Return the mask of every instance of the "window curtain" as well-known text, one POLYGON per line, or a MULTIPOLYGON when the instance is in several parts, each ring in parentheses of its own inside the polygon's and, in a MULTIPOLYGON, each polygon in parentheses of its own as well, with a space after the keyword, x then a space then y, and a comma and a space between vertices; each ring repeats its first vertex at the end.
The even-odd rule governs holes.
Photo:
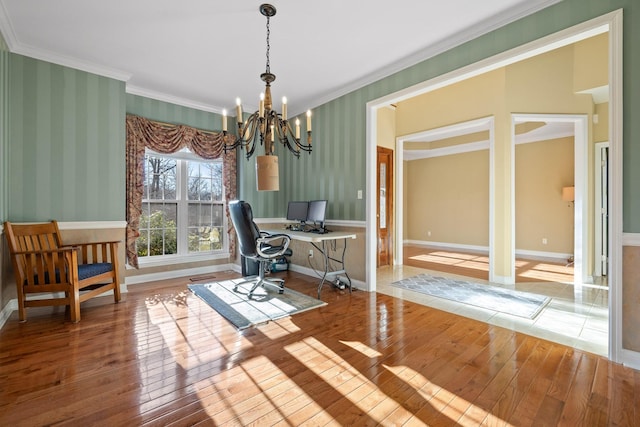
POLYGON ((226 211, 228 227, 229 250, 232 256, 235 252, 235 236, 232 222, 229 215, 228 202, 235 199, 237 191, 236 149, 224 154, 224 145, 232 143, 236 136, 228 134, 207 132, 183 125, 172 125, 155 122, 145 118, 133 115, 126 115, 126 219, 127 223, 126 234, 126 256, 128 264, 138 269, 138 260, 135 241, 139 236, 139 223, 142 212, 142 203, 144 183, 144 163, 145 147, 160 153, 169 154, 186 147, 192 152, 205 159, 214 159, 222 157, 224 172, 223 182, 227 204, 226 211))

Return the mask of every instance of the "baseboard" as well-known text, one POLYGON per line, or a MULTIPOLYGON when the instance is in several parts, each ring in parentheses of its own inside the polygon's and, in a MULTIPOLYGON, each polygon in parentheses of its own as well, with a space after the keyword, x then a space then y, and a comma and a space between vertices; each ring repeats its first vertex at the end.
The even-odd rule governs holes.
MULTIPOLYGON (((289 270, 306 275, 312 277, 320 279, 317 274, 313 269, 306 267, 290 264, 289 266, 289 270)), ((368 287, 367 287, 365 282, 357 280, 352 278, 351 280, 353 288, 358 290, 369 291, 368 287)))
POLYGON ((231 270, 237 271, 233 268, 234 264, 227 263, 229 264, 221 264, 203 267, 192 268, 177 270, 172 270, 163 272, 143 274, 134 276, 125 277, 125 284, 129 285, 134 284, 145 283, 154 281, 171 279, 179 277, 193 276, 231 270))
POLYGON ((2 309, 0 312, 0 329, 3 329, 2 328, 11 315, 13 311, 14 311, 18 310, 18 306, 17 299, 12 299, 7 302, 7 303, 2 309))
POLYGON ((489 248, 486 246, 482 246, 461 244, 438 242, 431 241, 409 240, 405 240, 403 243, 417 246, 426 247, 446 249, 453 250, 460 250, 464 251, 477 252, 485 254, 489 254, 489 248))
POLYGON ((637 370, 640 370, 640 352, 624 349, 622 351, 622 362, 624 365, 637 370))
POLYGON ((493 283, 495 283, 503 285, 513 285, 515 282, 515 278, 512 276, 502 276, 494 275, 491 281, 493 283))
MULTIPOLYGON (((457 250, 485 254, 489 254, 489 247, 485 246, 459 244, 451 243, 413 240, 405 240, 403 244, 408 244, 416 246, 434 248, 438 248, 448 250, 457 250)), ((516 249, 516 257, 533 260, 555 262, 565 262, 571 254, 516 249)))

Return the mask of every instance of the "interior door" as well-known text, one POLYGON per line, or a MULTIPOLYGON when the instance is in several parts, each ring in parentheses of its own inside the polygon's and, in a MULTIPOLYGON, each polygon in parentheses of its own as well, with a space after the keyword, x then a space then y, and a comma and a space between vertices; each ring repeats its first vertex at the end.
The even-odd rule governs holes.
POLYGON ((393 257, 393 226, 392 222, 393 214, 393 150, 382 147, 377 147, 377 251, 377 266, 379 267, 391 264, 393 257))

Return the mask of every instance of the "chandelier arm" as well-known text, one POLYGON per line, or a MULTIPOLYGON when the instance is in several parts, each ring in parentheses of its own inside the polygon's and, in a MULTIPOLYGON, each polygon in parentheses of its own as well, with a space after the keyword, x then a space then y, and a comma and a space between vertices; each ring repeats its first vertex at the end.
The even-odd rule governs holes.
MULTIPOLYGON (((265 155, 275 154, 275 144, 279 142, 298 158, 301 151, 312 153, 311 136, 311 131, 306 132, 306 144, 301 142, 299 119, 295 123, 295 134, 286 115, 286 102, 283 97, 283 114, 278 113, 273 107, 273 101, 271 95, 271 84, 277 77, 270 71, 270 18, 276 15, 276 8, 270 4, 262 4, 259 9, 261 14, 266 17, 266 71, 260 75, 260 79, 266 84, 264 95, 259 104, 259 110, 250 115, 243 124, 242 120, 238 123, 238 138, 231 144, 224 146, 225 152, 238 147, 245 148, 247 160, 253 155, 258 144, 264 145, 265 155)), ((242 114, 241 102, 237 98, 237 115, 241 120, 242 114)), ((308 111, 307 116, 307 128, 311 129, 310 114, 308 111)))

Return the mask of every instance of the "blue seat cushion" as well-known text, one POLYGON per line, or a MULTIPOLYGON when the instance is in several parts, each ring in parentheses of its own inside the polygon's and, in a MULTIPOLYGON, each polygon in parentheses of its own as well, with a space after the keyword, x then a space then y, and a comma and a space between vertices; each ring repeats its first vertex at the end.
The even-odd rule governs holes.
POLYGON ((93 264, 83 264, 78 266, 78 274, 79 280, 82 280, 105 273, 113 270, 113 267, 111 263, 97 263, 93 264))
MULTIPOLYGON (((78 266, 78 279, 81 281, 85 279, 99 275, 113 270, 113 266, 112 263, 97 263, 93 264, 83 264, 78 266)), ((55 270, 56 282, 60 282, 60 275, 58 269, 55 270)), ((45 284, 50 284, 49 276, 48 272, 45 272, 45 284)), ((39 285, 39 279, 37 275, 34 275, 34 283, 39 285)), ((25 286, 27 283, 25 280, 25 286)))

